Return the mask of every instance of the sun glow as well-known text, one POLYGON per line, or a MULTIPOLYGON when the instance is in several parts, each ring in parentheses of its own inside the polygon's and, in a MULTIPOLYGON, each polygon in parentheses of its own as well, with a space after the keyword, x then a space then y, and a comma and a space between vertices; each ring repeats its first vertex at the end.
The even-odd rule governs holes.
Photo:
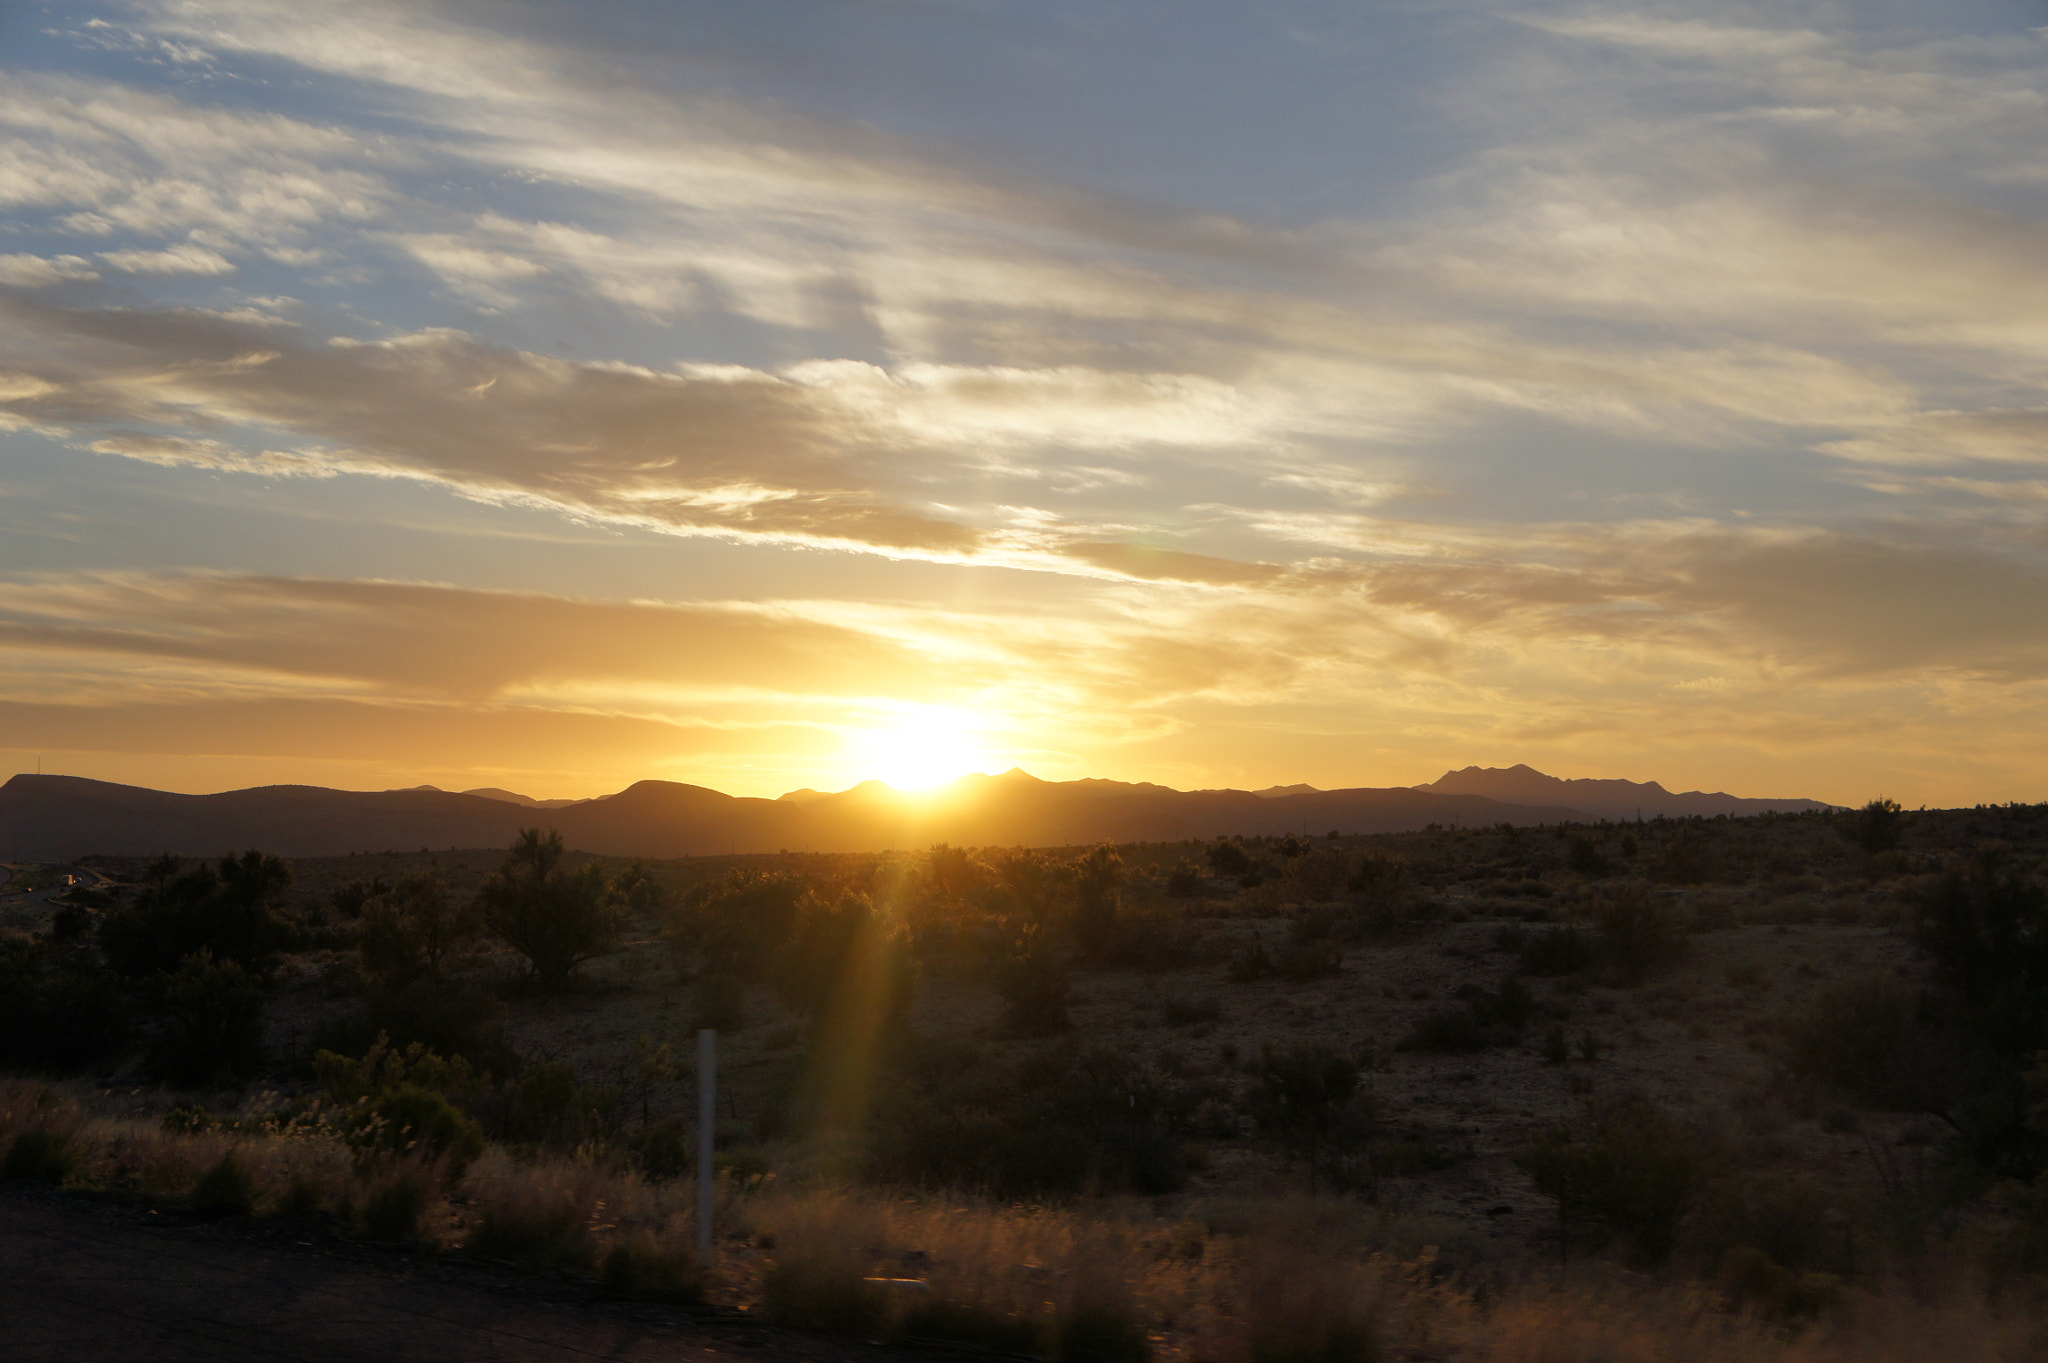
POLYGON ((858 767, 861 778, 877 778, 902 791, 918 791, 928 789, 990 765, 990 756, 969 718, 954 712, 934 709, 904 714, 893 723, 864 731, 850 738, 849 757, 858 767))

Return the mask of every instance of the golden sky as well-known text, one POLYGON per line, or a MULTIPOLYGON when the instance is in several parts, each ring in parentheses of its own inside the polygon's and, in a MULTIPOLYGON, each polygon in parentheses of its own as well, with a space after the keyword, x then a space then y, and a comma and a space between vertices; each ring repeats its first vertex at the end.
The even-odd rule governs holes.
POLYGON ((583 797, 658 777, 752 795, 1004 769, 1206 786, 1413 784, 1471 763, 1857 804, 1882 791, 1911 805, 2048 799, 2048 39, 2028 3, 1079 4, 949 0, 530 3, 53 0, 0 13, 0 763, 195 792, 285 780, 370 789, 426 782, 583 797))

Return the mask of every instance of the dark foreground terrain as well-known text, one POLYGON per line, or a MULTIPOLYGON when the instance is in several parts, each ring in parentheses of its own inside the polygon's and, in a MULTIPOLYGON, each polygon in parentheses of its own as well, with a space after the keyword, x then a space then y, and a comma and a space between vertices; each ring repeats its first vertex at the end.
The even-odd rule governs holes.
POLYGON ((562 1363, 583 1358, 658 1363, 738 1357, 799 1363, 888 1358, 888 1349, 830 1344, 733 1315, 594 1300, 586 1288, 475 1264, 435 1261, 339 1239, 322 1223, 211 1222, 0 1184, 0 1356, 12 1363, 81 1363, 85 1360, 206 1360, 210 1363, 355 1363, 562 1363))

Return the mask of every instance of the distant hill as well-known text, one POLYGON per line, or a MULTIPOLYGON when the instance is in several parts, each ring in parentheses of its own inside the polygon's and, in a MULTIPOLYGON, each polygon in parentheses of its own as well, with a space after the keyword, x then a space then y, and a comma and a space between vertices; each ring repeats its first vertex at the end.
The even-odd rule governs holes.
POLYGON ((58 861, 88 854, 151 855, 166 851, 208 856, 255 846, 287 856, 337 855, 366 850, 507 846, 522 825, 558 828, 572 847, 596 853, 658 857, 795 850, 840 852, 924 847, 934 843, 1040 846, 1261 834, 1401 831, 1431 824, 1553 823, 1580 817, 1561 805, 1515 805, 1482 796, 1380 787, 1267 797, 1236 790, 1183 792, 1160 786, 1100 780, 1046 782, 1014 769, 1000 776, 964 776, 935 799, 906 795, 876 781, 836 793, 801 792, 782 800, 739 798, 694 785, 644 780, 610 796, 543 809, 508 801, 500 791, 454 793, 432 789, 356 792, 304 786, 275 786, 207 795, 175 794, 72 777, 19 775, 0 787, 0 857, 58 861))
POLYGON ((1734 816, 1830 809, 1834 806, 1807 799, 1758 799, 1695 791, 1674 794, 1655 782, 1635 782, 1619 779, 1559 779, 1522 764, 1503 769, 1471 766, 1447 773, 1437 781, 1411 789, 1439 794, 1476 795, 1505 802, 1565 805, 1598 819, 1622 819, 1727 815, 1734 816))
POLYGON ((1431 825, 1547 824, 1595 819, 1828 808, 1811 800, 1747 800, 1719 794, 1671 794, 1655 783, 1556 779, 1520 765, 1506 770, 1467 768, 1424 787, 1180 791, 1154 784, 1092 779, 1047 783, 1023 771, 962 777, 934 796, 908 795, 874 780, 834 794, 801 789, 776 800, 734 797, 701 786, 645 780, 615 794, 582 801, 537 801, 492 787, 455 794, 429 787, 375 793, 279 785, 208 795, 175 794, 72 777, 19 775, 0 787, 0 856, 18 860, 61 861, 93 853, 145 856, 167 851, 207 857, 254 846, 288 856, 508 845, 522 826, 558 828, 572 848, 603 854, 657 857, 789 851, 846 852, 951 845, 1050 846, 1246 835, 1398 832, 1431 825))

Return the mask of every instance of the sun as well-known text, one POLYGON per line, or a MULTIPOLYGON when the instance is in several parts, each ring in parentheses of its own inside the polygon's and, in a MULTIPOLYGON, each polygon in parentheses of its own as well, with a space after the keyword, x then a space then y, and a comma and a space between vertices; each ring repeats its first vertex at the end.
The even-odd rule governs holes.
POLYGON ((896 716, 892 722, 856 733, 849 742, 849 758, 857 764, 861 778, 877 778, 899 790, 919 792, 988 766, 990 757, 971 718, 949 710, 929 709, 896 716))

